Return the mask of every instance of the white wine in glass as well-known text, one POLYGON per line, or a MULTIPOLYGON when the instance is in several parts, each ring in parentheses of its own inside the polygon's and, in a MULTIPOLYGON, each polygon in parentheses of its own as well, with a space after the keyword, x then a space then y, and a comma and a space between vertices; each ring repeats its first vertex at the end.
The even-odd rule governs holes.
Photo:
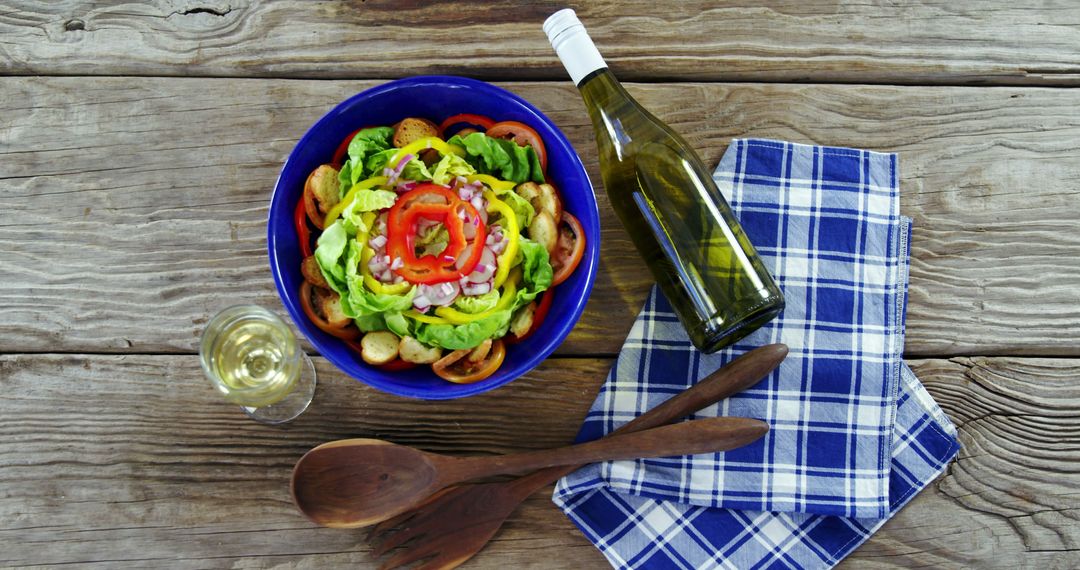
POLYGON ((313 365, 301 348, 291 328, 273 313, 257 305, 239 305, 225 309, 212 318, 202 336, 200 347, 200 361, 206 376, 226 400, 239 405, 248 416, 263 423, 275 424, 287 422, 299 416, 309 405, 313 397, 316 381, 313 365))

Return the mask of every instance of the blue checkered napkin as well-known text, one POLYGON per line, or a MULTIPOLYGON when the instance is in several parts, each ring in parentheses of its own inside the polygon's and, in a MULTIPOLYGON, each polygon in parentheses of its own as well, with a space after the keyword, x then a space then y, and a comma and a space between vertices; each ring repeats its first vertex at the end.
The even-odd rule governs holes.
MULTIPOLYGON (((617 569, 719 568, 829 568, 860 545, 890 518, 851 518, 800 513, 767 512, 703 507, 617 492, 602 485, 578 492, 568 492, 561 487, 554 500, 617 569)), ((891 512, 896 512, 943 471, 949 461, 959 450, 955 429, 905 364, 902 369, 902 383, 894 429, 889 500, 891 512)))
POLYGON ((804 546, 818 556, 792 555, 796 566, 821 567, 841 558, 876 527, 866 521, 881 521, 908 498, 896 477, 911 491, 922 487, 956 451, 949 423, 920 389, 909 389, 899 400, 918 402, 928 420, 896 421, 902 365, 900 357, 906 289, 908 220, 899 217, 896 156, 758 140, 734 140, 714 176, 786 296, 787 307, 781 317, 727 350, 706 357, 694 350, 664 298, 654 292, 635 324, 580 433, 581 440, 599 437, 680 391, 750 348, 773 342, 786 342, 792 351, 779 370, 753 389, 702 412, 699 416, 738 415, 764 418, 773 430, 759 443, 724 454, 600 464, 581 470, 560 483, 554 498, 618 567, 677 567, 721 564, 707 556, 719 555, 719 560, 767 560, 766 553, 788 553, 804 546), (905 442, 915 439, 919 448, 942 453, 919 454, 924 468, 907 458, 905 442), (922 440, 942 434, 942 441, 922 440), (755 557, 753 544, 764 550, 755 557))

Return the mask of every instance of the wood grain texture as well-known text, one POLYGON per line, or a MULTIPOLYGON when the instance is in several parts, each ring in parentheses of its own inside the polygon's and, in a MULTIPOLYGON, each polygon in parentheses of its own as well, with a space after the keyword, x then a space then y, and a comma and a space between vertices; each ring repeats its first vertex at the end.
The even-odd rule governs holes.
POLYGON ((567 79, 540 26, 558 8, 574 6, 608 62, 626 80, 774 81, 879 83, 1080 84, 1080 6, 1067 2, 1040 2, 1043 9, 1004 0, 947 2, 936 0, 900 3, 783 0, 767 3, 701 0, 665 3, 662 10, 649 1, 421 2, 378 0, 341 2, 224 0, 129 2, 119 0, 42 2, 7 0, 0 9, 0 74, 153 75, 335 78, 383 78, 422 73, 455 73, 493 79, 567 79))
MULTIPOLYGON (((0 357, 0 386, 5 394, 0 435, 0 566, 77 564, 103 568, 171 567, 315 568, 341 566, 374 568, 362 532, 316 528, 294 511, 286 488, 292 464, 310 447, 329 440, 350 437, 377 437, 445 453, 491 453, 559 446, 571 440, 611 361, 602 359, 551 359, 535 372, 499 390, 462 401, 422 402, 384 395, 349 380, 321 359, 315 359, 321 382, 312 408, 294 424, 278 429, 253 423, 211 391, 192 355, 11 355, 0 357)), ((1074 420, 1080 413, 1080 367, 1075 360, 999 358, 912 361, 913 367, 959 427, 964 448, 947 473, 846 561, 842 567, 1068 568, 1080 548, 1077 488, 1080 484, 1080 435, 1074 420)), ((550 503, 547 490, 532 497, 469 568, 602 568, 601 556, 550 503)))
MULTIPOLYGON (((265 256, 265 220, 269 197, 280 166, 300 135, 335 103, 375 82, 141 78, 5 78, 0 107, 0 259, 0 352, 193 352, 207 318, 228 304, 247 302, 279 307, 265 256)), ((1080 209, 1074 207, 1080 190, 1080 91, 1025 88, 938 88, 790 85, 631 84, 630 91, 699 148, 706 164, 716 164, 732 137, 749 136, 897 151, 901 155, 902 212, 915 218, 906 353, 915 356, 979 354, 1080 355, 1080 209)), ((586 312, 560 354, 614 354, 619 349, 652 281, 614 215, 600 186, 594 141, 580 98, 571 86, 537 83, 504 84, 536 104, 563 129, 582 156, 598 190, 603 229, 600 271, 586 312)))
POLYGON ((876 568, 1075 568, 1080 556, 1080 466, 1080 366, 1075 359, 1060 360, 975 357, 911 362, 913 369, 958 427, 963 448, 942 476, 848 558, 848 567, 857 568, 872 564, 876 568))

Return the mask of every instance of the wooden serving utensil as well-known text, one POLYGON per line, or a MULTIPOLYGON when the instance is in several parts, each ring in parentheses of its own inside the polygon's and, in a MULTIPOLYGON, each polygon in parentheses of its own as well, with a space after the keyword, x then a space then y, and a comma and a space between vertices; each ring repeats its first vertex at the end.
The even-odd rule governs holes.
POLYGON ((633 433, 614 435, 595 441, 561 448, 495 456, 454 457, 430 453, 376 439, 347 439, 323 444, 306 453, 295 466, 291 481, 292 496, 297 507, 312 521, 328 527, 353 528, 374 524, 404 512, 447 486, 470 480, 497 475, 520 473, 552 466, 638 458, 671 456, 722 451, 739 447, 762 437, 769 429, 765 422, 749 418, 723 417, 695 420, 633 433))
MULTIPOLYGON (((457 567, 482 550, 494 536, 512 512, 529 496, 582 466, 571 465, 543 469, 512 480, 459 485, 439 493, 412 509, 373 527, 368 540, 377 540, 372 552, 373 556, 379 556, 401 545, 409 544, 379 566, 379 570, 389 570, 423 559, 427 560, 421 567, 427 570, 447 570, 457 567)), ((615 433, 643 430, 665 424, 690 414, 755 385, 771 372, 787 357, 788 347, 782 344, 772 344, 757 348, 739 357, 682 392, 620 427, 615 433)))

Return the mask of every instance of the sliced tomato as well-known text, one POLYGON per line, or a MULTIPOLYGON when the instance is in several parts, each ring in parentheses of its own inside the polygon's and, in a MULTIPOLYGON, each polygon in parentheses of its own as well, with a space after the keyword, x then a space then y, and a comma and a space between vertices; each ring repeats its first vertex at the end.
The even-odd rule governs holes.
POLYGON ((311 237, 311 233, 307 223, 307 212, 305 199, 299 199, 294 212, 294 223, 303 257, 307 258, 312 256, 311 237))
POLYGON ((477 127, 482 127, 485 131, 493 126, 496 123, 491 119, 485 116, 476 114, 463 113, 447 117, 438 127, 442 139, 448 138, 448 129, 459 124, 465 124, 477 127))
POLYGON ((494 340, 486 358, 477 364, 469 363, 465 356, 469 351, 459 351, 466 353, 461 355, 457 359, 449 358, 444 358, 432 365, 435 374, 450 382, 461 384, 465 384, 477 382, 489 377, 500 367, 505 358, 505 347, 502 340, 494 340))
POLYGON ((488 128, 486 134, 491 137, 511 140, 521 146, 531 146, 536 153, 542 170, 546 172, 547 162, 546 150, 541 137, 534 129, 523 123, 515 121, 501 121, 488 128))
POLYGON ((418 364, 406 361, 399 357, 399 358, 382 365, 377 366, 379 369, 390 372, 393 372, 411 369, 417 367, 418 364))
POLYGON ((335 169, 340 170, 342 164, 347 153, 348 147, 351 141, 363 128, 360 128, 349 134, 338 146, 334 154, 331 162, 335 169))
POLYGON ((327 322, 325 318, 315 310, 315 306, 312 297, 315 293, 315 289, 310 282, 304 281, 300 288, 300 299, 302 308, 307 318, 321 330, 331 335, 344 340, 353 340, 360 336, 361 332, 355 326, 351 325, 344 327, 336 327, 327 322))
POLYGON ((586 240, 582 226, 576 217, 567 212, 563 211, 555 250, 551 260, 554 271, 551 287, 562 284, 569 277, 580 263, 584 253, 586 240))

